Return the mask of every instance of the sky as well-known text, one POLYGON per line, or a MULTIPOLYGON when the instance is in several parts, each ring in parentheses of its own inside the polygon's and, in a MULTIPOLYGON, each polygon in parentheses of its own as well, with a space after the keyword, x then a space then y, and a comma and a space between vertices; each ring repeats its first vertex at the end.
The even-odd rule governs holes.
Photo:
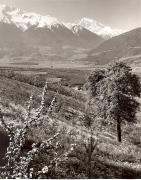
POLYGON ((23 10, 34 12, 44 15, 50 15, 57 18, 59 20, 65 22, 78 22, 81 18, 86 17, 94 19, 104 24, 113 28, 115 28, 122 29, 127 31, 133 29, 137 27, 141 27, 141 0, 0 0, 0 4, 12 5, 12 6, 20 8, 23 10))

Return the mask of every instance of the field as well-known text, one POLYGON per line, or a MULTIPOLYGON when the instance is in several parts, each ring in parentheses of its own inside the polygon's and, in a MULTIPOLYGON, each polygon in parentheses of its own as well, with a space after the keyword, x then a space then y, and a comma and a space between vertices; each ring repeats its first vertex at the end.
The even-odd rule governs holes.
POLYGON ((27 67, 36 68, 67 68, 80 69, 90 68, 95 65, 93 64, 95 63, 88 63, 84 61, 80 61, 80 59, 87 57, 87 52, 88 50, 82 48, 76 47, 71 47, 67 46, 55 48, 40 46, 41 47, 36 47, 34 51, 33 49, 30 53, 30 48, 26 51, 28 52, 22 52, 24 50, 20 49, 16 50, 18 51, 12 51, 11 49, 11 53, 5 53, 5 55, 0 58, 0 62, 1 66, 11 67, 15 67, 20 68, 18 67, 29 68, 27 67))

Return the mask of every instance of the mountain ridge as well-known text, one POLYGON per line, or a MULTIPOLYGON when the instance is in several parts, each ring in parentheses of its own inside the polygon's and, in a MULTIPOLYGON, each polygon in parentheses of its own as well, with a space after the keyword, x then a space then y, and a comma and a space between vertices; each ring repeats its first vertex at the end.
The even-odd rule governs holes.
POLYGON ((78 24, 83 27, 94 33, 95 33, 100 36, 104 38, 104 39, 108 39, 123 33, 124 32, 120 29, 112 29, 111 27, 103 25, 103 24, 98 22, 95 20, 88 18, 84 17, 86 18, 82 18, 78 24))
POLYGON ((37 28, 43 28, 45 27, 51 29, 54 27, 64 26, 70 30, 74 33, 74 29, 71 28, 74 26, 74 25, 78 27, 84 28, 97 35, 100 36, 105 39, 110 38, 119 34, 123 32, 120 30, 115 29, 115 30, 109 27, 97 22, 97 21, 87 18, 82 18, 79 22, 75 24, 73 23, 65 23, 58 20, 56 18, 49 15, 41 15, 36 13, 23 11, 23 10, 10 6, 4 5, 0 5, 0 21, 6 23, 10 24, 12 23, 14 24, 23 31, 25 31, 29 28, 33 26, 37 28), (72 25, 70 26, 68 26, 68 24, 72 25))
MULTIPOLYGON (((107 40, 102 43, 96 48, 93 49, 88 52, 88 57, 84 60, 91 62, 93 61, 100 65, 101 64, 103 65, 115 60, 120 59, 128 60, 132 58, 132 62, 134 62, 135 56, 141 55, 141 27, 129 31, 122 34, 107 40)), ((138 63, 140 63, 139 61, 138 63)))

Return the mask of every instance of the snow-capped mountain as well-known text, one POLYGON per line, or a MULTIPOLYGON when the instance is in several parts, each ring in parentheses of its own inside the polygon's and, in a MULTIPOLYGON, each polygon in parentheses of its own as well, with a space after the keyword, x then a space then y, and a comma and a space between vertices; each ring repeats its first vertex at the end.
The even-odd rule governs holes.
POLYGON ((55 53, 58 52, 61 54, 65 54, 63 47, 68 47, 71 49, 75 49, 79 48, 86 49, 92 49, 96 47, 102 42, 104 41, 101 37, 91 32, 83 27, 78 25, 72 26, 72 29, 68 27, 69 26, 64 23, 59 21, 55 18, 48 15, 46 16, 38 15, 40 14, 26 12, 16 8, 10 7, 5 5, 1 5, 0 8, 0 48, 15 49, 14 51, 23 54, 30 49, 39 48, 43 47, 52 49, 55 53))
POLYGON ((25 31, 29 28, 33 26, 36 26, 34 27, 38 28, 46 27, 50 29, 53 27, 63 26, 63 23, 60 22, 55 18, 48 15, 45 16, 34 13, 26 12, 19 9, 4 5, 1 5, 0 8, 0 21, 5 23, 12 24, 12 23, 14 24, 23 31, 25 31))
POLYGON ((83 27, 94 33, 95 33, 100 36, 101 36, 105 39, 109 39, 110 38, 118 35, 122 33, 123 33, 123 31, 119 29, 112 29, 111 27, 103 25, 104 24, 99 23, 96 21, 92 19, 86 18, 82 18, 78 24, 83 27))
POLYGON ((44 16, 36 13, 31 12, 27 12, 23 11, 20 9, 4 5, 0 5, 0 22, 2 22, 15 25, 23 31, 25 31, 29 29, 30 27, 41 28, 47 28, 51 30, 53 26, 54 27, 57 28, 61 27, 66 28, 70 30, 75 34, 77 35, 80 31, 85 31, 86 29, 93 33, 97 34, 97 35, 102 37, 105 39, 107 39, 120 34, 122 33, 122 30, 117 29, 113 29, 98 22, 92 19, 86 18, 81 19, 77 24, 71 23, 64 23, 57 20, 56 18, 52 17, 49 15, 44 16))

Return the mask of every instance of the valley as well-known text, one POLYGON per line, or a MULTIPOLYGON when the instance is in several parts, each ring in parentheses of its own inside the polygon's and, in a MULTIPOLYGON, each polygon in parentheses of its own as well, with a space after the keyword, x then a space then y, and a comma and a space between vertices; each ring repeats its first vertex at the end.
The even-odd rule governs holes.
POLYGON ((49 15, 41 15, 37 13, 27 12, 20 9, 4 5, 0 5, 0 120, 0 144, 0 178, 6 177, 19 178, 36 178, 74 178, 78 179, 95 178, 141 178, 141 99, 140 95, 141 69, 141 27, 126 32, 120 29, 114 29, 99 22, 94 19, 83 17, 76 23, 63 22, 49 15), (118 123, 120 123, 122 141, 117 140, 117 133, 119 129, 118 123), (117 110, 122 117, 121 123, 112 118, 117 115, 117 110), (120 106, 116 107, 119 102, 120 106), (131 119, 135 119, 134 123, 131 119))

